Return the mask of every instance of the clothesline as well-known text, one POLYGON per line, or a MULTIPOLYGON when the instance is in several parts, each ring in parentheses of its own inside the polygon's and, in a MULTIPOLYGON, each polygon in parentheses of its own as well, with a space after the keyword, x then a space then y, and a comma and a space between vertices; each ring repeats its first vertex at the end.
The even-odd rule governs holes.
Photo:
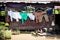
MULTIPOLYGON (((25 22, 25 20, 27 20, 29 16, 30 20, 35 20, 36 19, 36 21, 39 20, 41 22, 43 17, 45 17, 45 20, 48 22, 50 20, 48 19, 48 15, 51 15, 53 11, 53 9, 52 8, 48 8, 48 10, 46 12, 43 11, 40 12, 39 10, 38 11, 36 11, 36 13, 34 13, 35 11, 34 11, 35 9, 33 10, 28 7, 26 10, 23 9, 23 10, 21 10, 21 12, 19 12, 15 10, 15 11, 12 11, 12 10, 8 11, 8 14, 10 16, 11 21, 13 21, 13 18, 16 19, 16 20, 18 22, 20 18, 22 20, 22 25, 25 22), (26 12, 27 9, 28 11, 32 11, 32 12, 26 12), (43 14, 42 16, 39 15, 43 14), (44 15, 44 13, 47 13, 44 15), (38 12, 39 11, 39 12, 38 12), (41 19, 40 19, 41 18, 41 19)), ((31 7, 31 6, 30 6, 31 7)), ((33 7, 32 7, 33 8, 33 7)))

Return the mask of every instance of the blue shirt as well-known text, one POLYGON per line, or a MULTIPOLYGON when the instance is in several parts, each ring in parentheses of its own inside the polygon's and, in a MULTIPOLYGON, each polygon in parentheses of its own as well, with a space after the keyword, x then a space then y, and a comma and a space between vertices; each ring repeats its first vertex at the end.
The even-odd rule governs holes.
POLYGON ((53 9, 49 9, 45 12, 47 12, 47 15, 51 15, 53 13, 53 9))

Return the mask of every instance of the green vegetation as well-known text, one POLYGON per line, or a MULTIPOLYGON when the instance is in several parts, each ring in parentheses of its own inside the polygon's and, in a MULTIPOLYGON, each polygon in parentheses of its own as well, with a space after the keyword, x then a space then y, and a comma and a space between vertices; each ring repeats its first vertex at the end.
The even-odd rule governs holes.
POLYGON ((12 33, 9 29, 8 31, 8 27, 2 26, 0 26, 0 38, 2 39, 9 38, 7 39, 11 38, 12 33))
POLYGON ((5 14, 6 16, 5 11, 0 11, 0 15, 3 16, 5 16, 5 14))
POLYGON ((5 38, 10 39, 12 34, 11 30, 7 30, 3 32, 4 39, 5 38))
POLYGON ((20 30, 18 29, 16 30, 17 34, 20 34, 20 30))
POLYGON ((10 29, 9 31, 7 26, 6 28, 6 24, 8 27, 7 23, 1 22, 0 23, 0 39, 2 39, 9 38, 7 39, 11 38, 12 33, 10 29))
POLYGON ((0 21, 0 27, 2 25, 3 27, 5 23, 0 21))
POLYGON ((30 31, 20 31, 20 34, 30 34, 32 32, 30 31))
POLYGON ((7 30, 8 28, 9 27, 1 26, 0 27, 0 31, 3 30, 7 30))
POLYGON ((5 23, 5 26, 9 27, 9 24, 7 23, 5 23))
POLYGON ((20 30, 18 29, 14 29, 16 30, 12 30, 12 34, 15 35, 16 35, 20 34, 20 30))
POLYGON ((4 39, 3 36, 3 32, 1 30, 0 32, 0 39, 4 39))

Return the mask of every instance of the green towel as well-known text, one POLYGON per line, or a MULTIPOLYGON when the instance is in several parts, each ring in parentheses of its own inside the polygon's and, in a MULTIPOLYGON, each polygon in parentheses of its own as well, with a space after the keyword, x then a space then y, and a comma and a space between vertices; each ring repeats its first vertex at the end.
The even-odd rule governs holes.
POLYGON ((55 9, 54 12, 54 14, 60 14, 60 9, 59 11, 55 9))
POLYGON ((22 19, 22 25, 25 21, 23 20, 27 20, 28 17, 26 12, 20 12, 20 14, 22 18, 21 21, 22 19))

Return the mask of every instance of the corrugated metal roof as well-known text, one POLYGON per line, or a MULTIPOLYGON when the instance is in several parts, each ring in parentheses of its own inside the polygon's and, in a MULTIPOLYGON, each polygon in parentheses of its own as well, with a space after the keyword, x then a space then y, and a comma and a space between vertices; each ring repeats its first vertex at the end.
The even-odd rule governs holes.
POLYGON ((0 2, 27 2, 29 3, 34 2, 32 3, 37 2, 47 2, 56 1, 60 1, 60 0, 0 0, 0 2))

